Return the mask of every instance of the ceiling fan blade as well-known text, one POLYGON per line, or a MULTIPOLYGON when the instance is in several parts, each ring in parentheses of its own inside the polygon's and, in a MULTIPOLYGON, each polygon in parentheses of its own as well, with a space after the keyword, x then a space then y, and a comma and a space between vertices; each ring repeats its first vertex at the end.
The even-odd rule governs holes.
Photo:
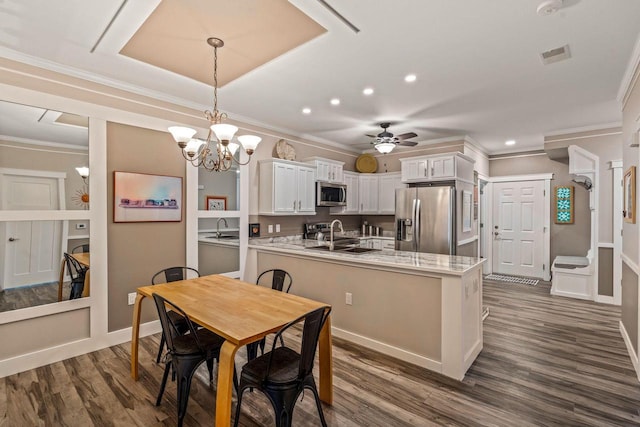
POLYGON ((378 135, 365 134, 365 136, 373 138, 376 138, 377 136, 378 135))
POLYGON ((403 141, 396 144, 399 146, 414 146, 418 145, 418 143, 413 141, 403 141))
POLYGON ((395 137, 399 140, 403 140, 416 137, 418 136, 417 134, 413 132, 408 132, 410 133, 406 133, 399 135, 398 135, 395 137))

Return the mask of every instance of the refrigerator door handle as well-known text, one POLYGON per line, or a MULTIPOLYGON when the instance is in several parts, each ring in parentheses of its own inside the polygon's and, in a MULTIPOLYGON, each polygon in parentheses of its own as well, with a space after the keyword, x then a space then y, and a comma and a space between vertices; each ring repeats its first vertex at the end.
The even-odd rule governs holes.
POLYGON ((414 230, 414 236, 415 250, 417 251, 420 247, 420 235, 421 229, 420 231, 421 211, 421 200, 419 199, 414 200, 415 205, 414 230))

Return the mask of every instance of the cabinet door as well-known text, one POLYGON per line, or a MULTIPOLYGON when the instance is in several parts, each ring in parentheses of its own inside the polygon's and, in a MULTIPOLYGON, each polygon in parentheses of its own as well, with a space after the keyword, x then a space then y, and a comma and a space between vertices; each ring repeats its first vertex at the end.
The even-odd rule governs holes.
POLYGON ((377 213, 378 209, 378 177, 376 176, 361 175, 359 182, 360 213, 377 213))
POLYGON ((296 192, 291 191, 291 185, 296 182, 297 170, 296 166, 277 163, 273 165, 273 177, 274 181, 273 186, 274 196, 274 203, 273 212, 286 212, 295 213, 297 206, 297 201, 296 192))
MULTIPOLYGON (((297 212, 315 212, 315 182, 314 178, 315 174, 315 169, 301 166, 298 167, 297 180, 298 187, 297 196, 297 203, 296 208, 297 212)), ((289 182, 296 182, 295 177, 293 181, 289 182)))
POLYGON ((371 248, 381 250, 382 248, 382 240, 380 239, 371 239, 371 248))
POLYGON ((342 183, 344 182, 343 175, 343 166, 341 165, 335 164, 333 170, 333 181, 338 183, 342 183))
POLYGON ((331 165, 325 162, 320 161, 316 161, 316 180, 319 181, 331 181, 330 174, 330 167, 331 165))
POLYGON ((428 159, 420 159, 418 160, 406 161, 402 162, 402 174, 401 179, 403 182, 416 181, 422 180, 428 177, 428 159))
POLYGON ((395 214, 395 190, 398 188, 403 188, 404 186, 401 181, 401 174, 391 174, 389 175, 383 175, 379 177, 379 188, 378 209, 378 213, 383 214, 395 214))
POLYGON ((444 156, 442 157, 437 157, 429 160, 429 165, 430 170, 429 172, 430 178, 455 178, 455 156, 444 156))
POLYGON ((391 250, 395 249, 395 242, 396 241, 392 240, 381 239, 382 250, 383 249, 391 249, 391 250))
POLYGON ((347 187, 347 204, 343 212, 346 213, 359 213, 359 179, 357 174, 344 174, 344 181, 347 187))

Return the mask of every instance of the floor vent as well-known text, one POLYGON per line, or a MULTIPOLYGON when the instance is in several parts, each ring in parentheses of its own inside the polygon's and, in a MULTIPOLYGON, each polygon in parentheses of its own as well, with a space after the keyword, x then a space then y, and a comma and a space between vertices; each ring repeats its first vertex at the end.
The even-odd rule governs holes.
POLYGON ((538 284, 539 280, 535 279, 513 276, 502 275, 496 274, 491 274, 484 277, 484 279, 489 280, 504 282, 520 284, 524 284, 534 286, 538 284))
POLYGON ((564 46, 549 50, 540 54, 541 59, 544 65, 548 65, 557 62, 565 60, 570 58, 571 56, 569 45, 564 45, 564 46))

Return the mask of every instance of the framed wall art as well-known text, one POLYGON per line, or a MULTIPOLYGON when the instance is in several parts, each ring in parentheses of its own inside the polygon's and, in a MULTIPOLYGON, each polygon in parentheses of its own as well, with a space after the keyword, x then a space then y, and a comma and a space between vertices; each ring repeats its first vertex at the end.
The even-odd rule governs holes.
POLYGON ((556 186, 554 189, 554 207, 555 211, 554 220, 555 224, 574 224, 574 186, 556 186))
POLYGON ((207 210, 227 210, 227 196, 206 196, 206 206, 207 210))
POLYGON ((182 218, 182 177, 167 176, 115 171, 114 176, 114 222, 118 223, 125 222, 180 222, 182 218))
POLYGON ((632 223, 636 223, 636 211, 635 204, 636 204, 635 197, 636 187, 635 183, 636 179, 635 177, 636 167, 632 165, 625 173, 623 180, 623 217, 625 222, 632 223))

